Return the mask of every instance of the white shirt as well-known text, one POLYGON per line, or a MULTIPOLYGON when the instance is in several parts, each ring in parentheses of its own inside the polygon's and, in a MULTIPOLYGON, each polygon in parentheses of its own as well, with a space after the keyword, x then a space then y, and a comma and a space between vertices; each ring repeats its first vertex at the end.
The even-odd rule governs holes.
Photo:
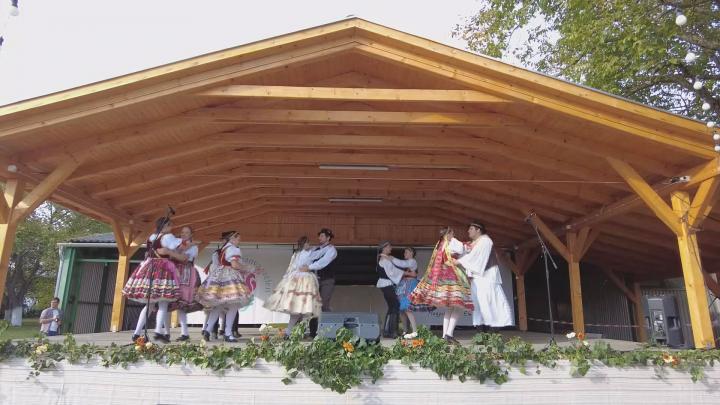
POLYGON ((311 251, 309 259, 310 264, 308 266, 309 270, 318 272, 328 266, 337 256, 337 250, 333 245, 329 243, 321 247, 317 247, 311 251))
POLYGON ((451 254, 458 254, 462 255, 466 253, 466 249, 464 244, 460 241, 455 238, 452 238, 449 242, 447 248, 451 254))
POLYGON ((486 235, 482 235, 473 242, 469 252, 458 259, 458 261, 466 271, 469 277, 478 278, 482 278, 489 282, 493 283, 502 284, 502 280, 500 276, 498 264, 495 264, 487 269, 487 267, 493 253, 493 243, 490 237, 486 235))
POLYGON ((396 258, 392 258, 392 263, 399 268, 411 270, 417 272, 417 263, 415 259, 413 258, 405 260, 403 260, 396 258))
POLYGON ((194 262, 198 255, 198 249, 197 245, 191 245, 191 246, 187 248, 187 249, 180 252, 181 253, 187 256, 187 261, 190 262, 194 262))
POLYGON ((241 250, 240 248, 233 245, 229 245, 229 246, 225 248, 225 252, 224 256, 226 261, 230 262, 233 260, 237 260, 241 259, 242 255, 241 250))
MULTIPOLYGON (((50 331, 57 332, 59 327, 58 323, 54 320, 50 323, 49 330, 50 331)), ((57 309, 53 309, 52 311, 53 319, 58 318, 60 314, 59 310, 57 309)))
POLYGON ((291 272, 297 272, 302 267, 310 264, 310 260, 312 251, 310 250, 301 250, 297 252, 296 251, 291 268, 291 272))
MULTIPOLYGON (((182 243, 182 239, 176 237, 172 234, 168 233, 163 235, 160 241, 161 246, 168 249, 173 250, 177 249, 182 243)), ((158 234, 152 234, 149 238, 150 242, 154 242, 157 238, 158 234)))
POLYGON ((376 285, 377 288, 382 288, 390 286, 394 284, 398 284, 402 278, 404 273, 403 269, 399 268, 394 265, 392 261, 385 258, 381 258, 378 264, 385 270, 385 272, 389 279, 379 278, 376 285))

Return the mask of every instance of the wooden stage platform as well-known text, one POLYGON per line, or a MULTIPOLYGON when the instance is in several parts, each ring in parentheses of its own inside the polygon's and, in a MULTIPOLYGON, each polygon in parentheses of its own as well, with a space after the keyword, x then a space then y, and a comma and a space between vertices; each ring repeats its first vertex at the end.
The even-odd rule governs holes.
MULTIPOLYGON (((113 332, 75 335, 76 340, 80 343, 91 343, 103 346, 113 343, 120 344, 131 344, 131 331, 113 332)), ((514 330, 504 330, 499 332, 506 340, 516 336, 532 344, 535 349, 540 349, 547 345, 550 335, 536 332, 522 332, 514 330)), ((625 351, 632 350, 641 346, 638 342, 607 339, 601 339, 610 344, 614 349, 625 351)), ((258 339, 260 335, 258 328, 240 328, 239 332, 243 335, 239 338, 239 345, 253 338, 258 339)), ((458 329, 455 334, 457 339, 464 345, 469 344, 476 332, 471 329, 458 329)), ((191 342, 199 342, 201 338, 199 327, 190 327, 191 342)), ((569 345, 569 341, 564 334, 557 334, 554 339, 560 346, 569 345)), ((181 335, 179 328, 173 328, 170 335, 173 340, 181 335)), ((382 344, 388 346, 393 345, 394 339, 382 339, 382 344)), ((49 337, 50 341, 62 341, 63 336, 49 337)), ((211 338, 210 345, 225 343, 221 340, 215 340, 211 338)), ((148 333, 152 339, 153 331, 148 329, 148 333)), ((587 338, 590 342, 594 340, 591 335, 587 338)), ((439 335, 440 331, 434 330, 433 332, 439 335)))
MULTIPOLYGON (((525 372, 513 367, 509 371, 509 381, 501 385, 492 382, 443 380, 434 371, 392 360, 383 369, 384 376, 375 383, 365 379, 361 385, 341 394, 323 388, 302 374, 286 386, 282 381, 288 373, 280 364, 260 360, 252 367, 226 370, 222 375, 189 364, 161 365, 146 360, 126 367, 104 367, 97 359, 77 364, 59 363, 57 370, 48 370, 35 377, 27 378, 32 369, 26 360, 14 358, 0 363, 0 404, 107 404, 111 405, 176 404, 345 404, 471 404, 603 404, 610 405, 647 403, 658 404, 701 404, 720 403, 720 367, 705 368, 705 379, 697 383, 692 382, 689 374, 671 369, 660 371, 653 367, 612 368, 595 362, 585 377, 571 376, 572 365, 566 360, 558 361, 554 368, 540 366, 541 373, 536 373, 535 364, 529 363, 525 372)), ((76 335, 77 341, 104 345, 130 343, 130 332, 76 335)), ((548 334, 528 332, 502 331, 504 338, 519 336, 540 350, 547 342, 548 334)), ((638 343, 614 340, 605 340, 618 350, 629 350, 637 347, 638 343)), ((257 328, 242 328, 241 344, 259 335, 257 328)), ((456 334, 463 344, 469 344, 474 331, 461 330, 456 334)), ((196 342, 200 339, 199 328, 192 328, 191 339, 196 342)), ((557 340, 560 345, 570 344, 565 336, 560 334, 557 340)), ((387 346, 392 343, 390 339, 381 341, 387 346)), ((180 331, 173 329, 172 334, 176 338, 180 331)), ((60 335, 50 340, 63 340, 60 335)), ((213 339, 211 345, 221 343, 213 339)))

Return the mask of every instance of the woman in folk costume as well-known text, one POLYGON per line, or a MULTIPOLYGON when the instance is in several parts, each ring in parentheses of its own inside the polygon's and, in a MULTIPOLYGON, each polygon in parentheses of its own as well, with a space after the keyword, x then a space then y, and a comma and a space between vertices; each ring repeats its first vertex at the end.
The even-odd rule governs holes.
POLYGON ((311 246, 306 235, 298 239, 298 250, 293 254, 286 272, 281 280, 263 306, 269 310, 289 314, 290 318, 285 333, 288 337, 294 326, 302 319, 320 316, 322 304, 319 292, 319 285, 316 275, 306 268, 310 263, 311 246))
POLYGON ((472 298, 475 308, 473 312, 473 324, 477 327, 482 327, 484 332, 487 327, 494 328, 508 326, 514 323, 513 316, 509 304, 502 287, 502 280, 496 255, 493 249, 493 241, 487 234, 484 224, 477 220, 470 223, 468 230, 468 235, 472 241, 466 246, 466 253, 456 260, 458 266, 466 272, 471 281, 472 298))
POLYGON ((195 300, 195 293, 200 283, 200 278, 194 263, 198 253, 197 243, 192 241, 192 228, 189 226, 183 226, 180 235, 183 243, 176 249, 186 257, 185 261, 176 263, 179 284, 180 296, 179 300, 170 304, 169 309, 171 311, 177 310, 178 320, 181 327, 181 335, 176 341, 185 341, 189 339, 189 333, 187 319, 187 313, 197 311, 203 309, 202 305, 195 300))
POLYGON ((251 293, 245 284, 242 273, 248 270, 241 262, 242 254, 238 246, 240 242, 240 234, 232 230, 223 234, 224 244, 217 252, 217 263, 212 266, 207 277, 197 291, 195 299, 205 307, 212 309, 202 333, 205 340, 209 340, 210 332, 217 321, 222 311, 226 311, 224 327, 225 342, 238 342, 232 334, 232 326, 239 309, 247 305, 252 298, 251 293))
POLYGON ((404 270, 395 266, 390 258, 392 247, 390 241, 383 241, 378 246, 378 261, 376 266, 376 270, 378 274, 378 280, 376 285, 381 291, 388 307, 388 311, 384 322, 383 333, 383 337, 388 338, 395 338, 397 334, 398 319, 400 311, 400 305, 396 291, 396 287, 404 275, 404 270))
POLYGON ((396 291, 399 302, 399 309, 401 313, 401 319, 403 323, 405 331, 404 338, 409 339, 417 337, 417 330, 415 318, 413 312, 422 311, 430 311, 435 308, 424 305, 414 305, 410 300, 410 296, 419 282, 417 278, 417 263, 415 259, 416 251, 413 247, 408 247, 403 250, 404 260, 393 257, 389 257, 394 265, 404 270, 403 276, 397 286, 396 291))
POLYGON ((455 264, 452 255, 464 253, 464 245, 454 238, 454 232, 449 226, 440 230, 441 239, 436 245, 425 273, 410 297, 411 302, 417 305, 422 304, 446 309, 443 322, 443 338, 450 343, 460 344, 453 336, 455 327, 459 318, 466 309, 472 311, 474 307, 472 301, 470 287, 467 277, 455 264))
MULTIPOLYGON (((158 307, 154 339, 168 343, 170 340, 168 332, 163 326, 169 326, 168 304, 179 299, 179 285, 175 263, 171 259, 182 261, 186 260, 186 256, 174 251, 181 245, 182 241, 171 233, 172 225, 168 217, 164 217, 156 220, 156 228, 160 232, 152 234, 147 240, 146 258, 131 275, 122 290, 122 295, 131 300, 147 304, 153 304, 157 303, 158 307)), ((148 306, 146 305, 140 315, 136 329, 133 337, 133 341, 137 339, 145 325, 148 306)))

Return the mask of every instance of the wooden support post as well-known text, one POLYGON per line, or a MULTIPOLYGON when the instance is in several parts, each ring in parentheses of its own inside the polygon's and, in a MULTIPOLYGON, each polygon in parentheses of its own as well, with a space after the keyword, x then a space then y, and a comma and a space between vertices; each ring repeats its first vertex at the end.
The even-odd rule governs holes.
POLYGON ((639 282, 638 284, 636 281, 633 285, 633 292, 637 299, 637 301, 634 306, 635 324, 638 325, 636 337, 637 336, 637 341, 643 343, 648 341, 647 329, 646 327, 647 323, 646 321, 642 303, 643 298, 639 282))
POLYGON ((716 175, 703 179, 692 201, 688 193, 684 191, 672 191, 671 196, 672 208, 663 199, 627 162, 612 158, 606 158, 610 164, 643 201, 670 230, 675 234, 677 238, 687 296, 695 348, 711 348, 715 345, 707 299, 706 287, 702 269, 701 259, 695 231, 711 210, 718 197, 718 180, 716 175))
POLYGON ((577 231, 568 232, 566 235, 566 244, 563 243, 534 211, 530 210, 523 210, 523 213, 527 215, 532 223, 547 240, 554 249, 567 261, 569 274, 570 286, 570 293, 573 321, 573 329, 576 333, 585 332, 580 269, 580 261, 596 238, 598 234, 596 230, 584 227, 577 231))
POLYGON ((0 216, 1 220, 0 225, 0 300, 2 299, 9 269, 9 261, 14 245, 17 222, 13 220, 13 210, 22 197, 23 190, 23 186, 22 182, 13 179, 6 182, 4 192, 4 198, 0 200, 0 216))
POLYGON ((81 162, 72 158, 68 158, 64 161, 52 172, 31 190, 28 194, 24 195, 24 182, 17 179, 10 179, 5 182, 4 197, 0 201, 0 299, 4 294, 8 271, 9 260, 13 250, 17 225, 51 195, 59 185, 67 179, 80 164, 81 162))
MULTIPOLYGON (((715 347, 714 339, 709 310, 706 290, 697 238, 696 234, 692 231, 687 221, 682 221, 680 228, 680 232, 677 237, 690 315, 694 341, 696 348, 710 348, 715 347)), ((691 204, 689 194, 681 191, 672 192, 671 198, 673 207, 679 218, 688 212, 691 204)))
POLYGON ((577 237, 577 233, 569 232, 566 237, 567 243, 567 249, 569 252, 568 265, 570 288, 570 292, 573 326, 573 330, 577 333, 585 333, 584 318, 584 313, 582 303, 582 294, 580 270, 580 258, 577 237))
POLYGON ((524 274, 516 274, 516 291, 518 302, 518 329, 521 331, 527 331, 528 329, 527 303, 526 300, 525 283, 524 274))
POLYGON ((141 247, 140 242, 147 237, 148 232, 138 232, 133 230, 132 227, 124 227, 116 221, 112 221, 111 223, 115 237, 119 255, 114 291, 110 330, 112 332, 117 332, 122 330, 123 318, 125 306, 125 300, 122 294, 122 290, 129 276, 130 265, 130 261, 132 257, 137 251, 141 247))

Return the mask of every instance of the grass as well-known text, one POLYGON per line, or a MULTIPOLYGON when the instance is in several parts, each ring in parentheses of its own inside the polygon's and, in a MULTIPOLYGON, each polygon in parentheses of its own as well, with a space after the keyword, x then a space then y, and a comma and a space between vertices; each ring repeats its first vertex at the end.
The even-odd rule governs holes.
POLYGON ((0 335, 0 339, 21 339, 32 338, 39 334, 39 324, 37 319, 24 319, 21 327, 15 327, 11 326, 0 335))

